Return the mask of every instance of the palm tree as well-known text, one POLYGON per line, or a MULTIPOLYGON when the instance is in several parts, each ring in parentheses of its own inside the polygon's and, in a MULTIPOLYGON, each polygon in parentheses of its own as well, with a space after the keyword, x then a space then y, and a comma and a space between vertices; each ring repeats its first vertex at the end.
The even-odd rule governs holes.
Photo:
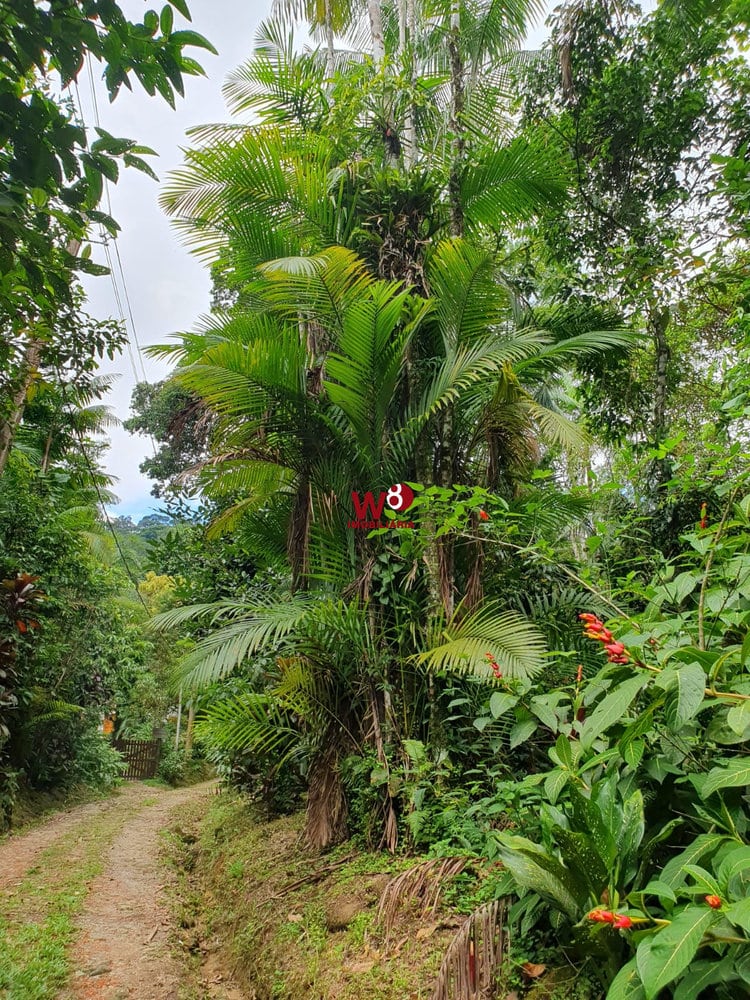
MULTIPOLYGON (((303 708, 280 675, 276 686, 242 705, 216 707, 212 722, 250 747, 270 746, 278 728, 302 734, 311 758, 308 840, 321 847, 342 834, 342 815, 336 763, 345 746, 369 736, 387 768, 386 741, 398 742, 392 699, 417 697, 398 676, 420 654, 436 668, 466 670, 487 681, 492 677, 484 655, 489 650, 522 677, 541 669, 539 636, 520 617, 481 603, 481 543, 457 566, 451 539, 438 540, 428 514, 422 526, 429 544, 401 563, 412 612, 406 625, 393 605, 377 597, 379 559, 394 560, 388 540, 348 530, 350 492, 404 482, 481 485, 510 494, 538 457, 539 441, 569 447, 582 439, 576 425, 552 406, 549 388, 579 356, 625 344, 622 330, 554 333, 536 328, 504 272, 503 264, 538 207, 564 201, 564 185, 554 162, 528 143, 481 135, 446 153, 457 132, 440 114, 415 120, 417 135, 433 139, 427 154, 406 172, 382 149, 382 106, 395 107, 386 77, 360 65, 355 88, 344 72, 327 88, 325 71, 313 55, 296 53, 267 25, 263 52, 230 81, 228 91, 236 109, 260 111, 261 125, 202 129, 203 146, 188 153, 185 167, 171 177, 163 202, 198 253, 220 264, 243 303, 228 315, 216 315, 174 347, 161 349, 179 360, 175 377, 216 413, 212 459, 195 471, 203 487, 226 507, 213 529, 238 528, 272 559, 286 556, 292 595, 264 605, 187 609, 161 620, 171 626, 192 615, 216 616, 221 627, 202 642, 185 667, 195 683, 222 678, 262 645, 303 666, 297 681, 316 691, 315 710, 303 708), (321 614, 335 642, 336 656, 319 637, 321 614)), ((451 7, 455 43, 463 45, 464 25, 451 7)), ((384 820, 392 844, 393 808, 386 800, 384 820)), ((460 73, 481 64, 479 43, 460 73)), ((487 4, 487 17, 497 16, 498 5, 487 4)))

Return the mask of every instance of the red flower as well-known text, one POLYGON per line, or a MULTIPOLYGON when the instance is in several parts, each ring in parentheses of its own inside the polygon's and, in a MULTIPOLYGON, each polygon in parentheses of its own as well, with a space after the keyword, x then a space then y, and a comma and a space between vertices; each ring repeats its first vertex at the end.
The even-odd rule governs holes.
POLYGON ((604 645, 604 647, 608 655, 609 662, 621 664, 629 662, 629 657, 623 643, 619 642, 612 642, 604 645))
POLYGON ((591 921, 603 923, 614 923, 616 916, 610 911, 602 909, 593 909, 588 915, 588 917, 591 921))
POLYGON ((632 926, 633 922, 629 916, 625 915, 619 915, 613 922, 613 927, 617 929, 628 929, 632 926))
POLYGON ((479 513, 480 520, 487 521, 490 519, 490 515, 485 511, 484 510, 480 510, 479 513))
POLYGON ((722 905, 722 901, 720 897, 716 895, 708 895, 704 897, 706 903, 713 909, 719 909, 722 905))
POLYGON ((485 658, 488 662, 492 670, 495 677, 499 679, 503 676, 501 669, 499 665, 491 652, 485 652, 485 658))
POLYGON ((580 613, 578 616, 580 620, 584 621, 588 623, 596 623, 601 624, 598 619, 596 615, 589 613, 580 613))

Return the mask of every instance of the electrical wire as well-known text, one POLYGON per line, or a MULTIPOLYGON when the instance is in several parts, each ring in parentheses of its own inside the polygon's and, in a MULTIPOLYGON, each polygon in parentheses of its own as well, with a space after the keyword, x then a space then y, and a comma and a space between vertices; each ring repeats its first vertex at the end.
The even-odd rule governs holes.
POLYGON ((81 432, 76 432, 79 443, 81 454, 87 467, 92 485, 96 493, 104 520, 111 534, 120 557, 124 569, 133 586, 138 598, 149 618, 153 616, 140 591, 138 582, 127 560, 114 526, 107 510, 105 501, 96 478, 96 471, 86 449, 81 432))

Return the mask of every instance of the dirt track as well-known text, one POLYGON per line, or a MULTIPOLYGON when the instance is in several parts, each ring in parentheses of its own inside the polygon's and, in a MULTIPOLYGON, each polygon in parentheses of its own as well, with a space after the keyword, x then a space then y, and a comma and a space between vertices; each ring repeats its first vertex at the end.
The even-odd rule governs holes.
POLYGON ((45 871, 46 860, 62 837, 86 852, 88 831, 96 823, 114 824, 113 835, 100 850, 101 873, 90 883, 83 907, 77 919, 78 934, 70 953, 71 974, 67 985, 59 995, 59 1000, 177 1000, 182 996, 196 996, 195 988, 188 989, 189 976, 170 944, 170 920, 164 890, 171 877, 159 856, 160 832, 179 816, 180 807, 210 793, 211 784, 170 791, 135 783, 127 785, 117 796, 105 801, 88 804, 58 815, 27 833, 15 836, 0 844, 0 902, 4 895, 13 896, 27 874, 36 871, 53 891, 57 875, 53 864, 45 871))

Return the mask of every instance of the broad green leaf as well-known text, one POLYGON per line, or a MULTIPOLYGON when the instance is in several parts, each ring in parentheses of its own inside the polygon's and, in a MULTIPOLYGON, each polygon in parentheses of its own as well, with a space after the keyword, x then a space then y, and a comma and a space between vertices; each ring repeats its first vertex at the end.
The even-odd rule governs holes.
POLYGON ((713 614, 718 614, 727 607, 736 606, 736 602, 739 596, 733 589, 731 590, 725 587, 716 587, 707 591, 705 597, 705 604, 713 614))
POLYGON ((691 906, 679 913, 669 925, 655 934, 641 941, 638 947, 636 957, 637 966, 646 994, 646 1000, 653 1000, 664 986, 675 980, 690 963, 695 955, 706 931, 719 919, 717 912, 705 906, 699 908, 691 906))
POLYGON ((646 995, 638 973, 635 959, 633 959, 621 968, 610 986, 606 996, 606 1000, 645 1000, 646 995))
POLYGON ((655 895, 660 898, 666 898, 672 902, 676 902, 676 896, 672 888, 667 884, 657 879, 650 881, 642 892, 647 895, 655 895))
POLYGON ((683 870, 685 865, 692 864, 715 851, 723 844, 732 842, 731 838, 721 834, 701 834, 683 851, 678 855, 670 859, 663 869, 659 877, 661 881, 674 889, 683 884, 685 880, 683 870))
POLYGON ((740 661, 741 665, 745 664, 750 656, 750 631, 748 631, 743 640, 741 648, 740 661))
POLYGON ((638 853, 645 831, 644 805, 642 792, 638 789, 624 801, 621 824, 618 829, 613 830, 617 841, 619 858, 621 869, 628 877, 628 867, 632 866, 633 874, 637 868, 638 862, 638 853))
POLYGON ((746 898, 732 904, 722 912, 735 926, 741 927, 747 934, 750 934, 750 898, 746 898))
POLYGON ((702 893, 712 895, 721 896, 721 891, 719 885, 712 875, 703 868, 699 866, 691 864, 687 864, 683 866, 683 871, 690 875, 694 879, 695 885, 702 893))
POLYGON ((585 887, 577 887, 570 873, 560 863, 535 844, 525 838, 502 832, 497 834, 498 856, 513 876, 518 885, 530 889, 551 900, 572 920, 578 920, 587 895, 585 887))
POLYGON ((567 783, 570 778, 570 773, 565 770, 559 769, 551 772, 545 780, 544 786, 546 795, 550 802, 554 804, 557 800, 560 793, 567 783))
POLYGON ((474 718, 473 725, 479 732, 483 732, 486 727, 492 722, 492 718, 487 716, 482 717, 474 718))
POLYGON ((730 956, 721 961, 700 960, 692 963, 676 987, 673 996, 673 1000, 695 1000, 707 986, 733 981, 736 977, 733 971, 733 961, 730 956))
POLYGON ((620 684, 599 703, 589 718, 583 724, 581 736, 581 743, 584 748, 589 748, 597 737, 607 730, 610 726, 621 720, 636 697, 648 682, 648 676, 636 676, 620 684))
POLYGON ((505 692, 494 692, 490 698, 489 707, 493 718, 497 719, 518 703, 518 697, 505 692))
POLYGON ((700 795, 704 799, 722 788, 747 786, 750 782, 750 759, 730 759, 722 766, 712 768, 698 789, 700 795))
POLYGON ((181 48, 186 45, 199 47, 207 50, 216 55, 218 53, 213 44, 200 34, 192 30, 183 30, 174 32, 170 36, 170 41, 181 48))
POLYGON ((172 30, 174 21, 173 8, 167 4, 162 9, 160 17, 160 25, 161 31, 164 36, 169 36, 172 30))
POLYGON ((578 829, 583 830, 590 836, 604 864, 609 868, 614 864, 618 851, 616 839, 606 823, 598 804, 585 797, 575 785, 571 790, 571 799, 575 824, 578 829))
POLYGON ((750 984, 750 949, 746 949, 736 961, 735 966, 735 970, 740 978, 746 983, 750 984))
POLYGON ((552 831, 558 844, 564 864, 573 874, 578 882, 585 885, 593 899, 598 900, 609 882, 609 873, 591 839, 584 833, 570 830, 557 826, 552 831))
POLYGON ((722 858, 717 871, 717 877, 722 884, 727 885, 732 876, 739 872, 750 870, 750 846, 743 846, 731 851, 722 858))
POLYGON ((190 22, 191 18, 188 6, 185 0, 170 0, 171 5, 177 10, 190 22))
POLYGON ((513 749, 522 744, 532 736, 536 731, 538 727, 538 723, 536 719, 528 718, 522 718, 515 723, 510 732, 510 748, 513 749))
MULTIPOLYGON (((550 755, 555 762, 571 771, 574 769, 576 760, 578 755, 574 750, 573 743, 566 735, 560 734, 556 740, 554 750, 550 750, 550 755)), ((580 745, 576 741, 575 746, 577 751, 580 751, 580 745)))
POLYGON ((666 720, 671 729, 678 730, 695 716, 703 702, 706 684, 706 678, 703 670, 696 662, 682 666, 669 668, 662 673, 656 681, 656 685, 669 691, 665 707, 666 720))
POLYGON ((744 701, 731 707, 727 715, 727 722, 730 728, 737 734, 742 736, 750 725, 750 701, 744 701))
POLYGON ((558 731, 558 720, 554 711, 548 702, 546 696, 537 696, 531 699, 530 706, 532 713, 548 728, 554 732, 558 731))
POLYGON ((691 594, 702 579, 701 574, 690 572, 682 572, 672 580, 662 585, 660 589, 664 591, 669 600, 676 604, 681 604, 688 595, 691 594))

